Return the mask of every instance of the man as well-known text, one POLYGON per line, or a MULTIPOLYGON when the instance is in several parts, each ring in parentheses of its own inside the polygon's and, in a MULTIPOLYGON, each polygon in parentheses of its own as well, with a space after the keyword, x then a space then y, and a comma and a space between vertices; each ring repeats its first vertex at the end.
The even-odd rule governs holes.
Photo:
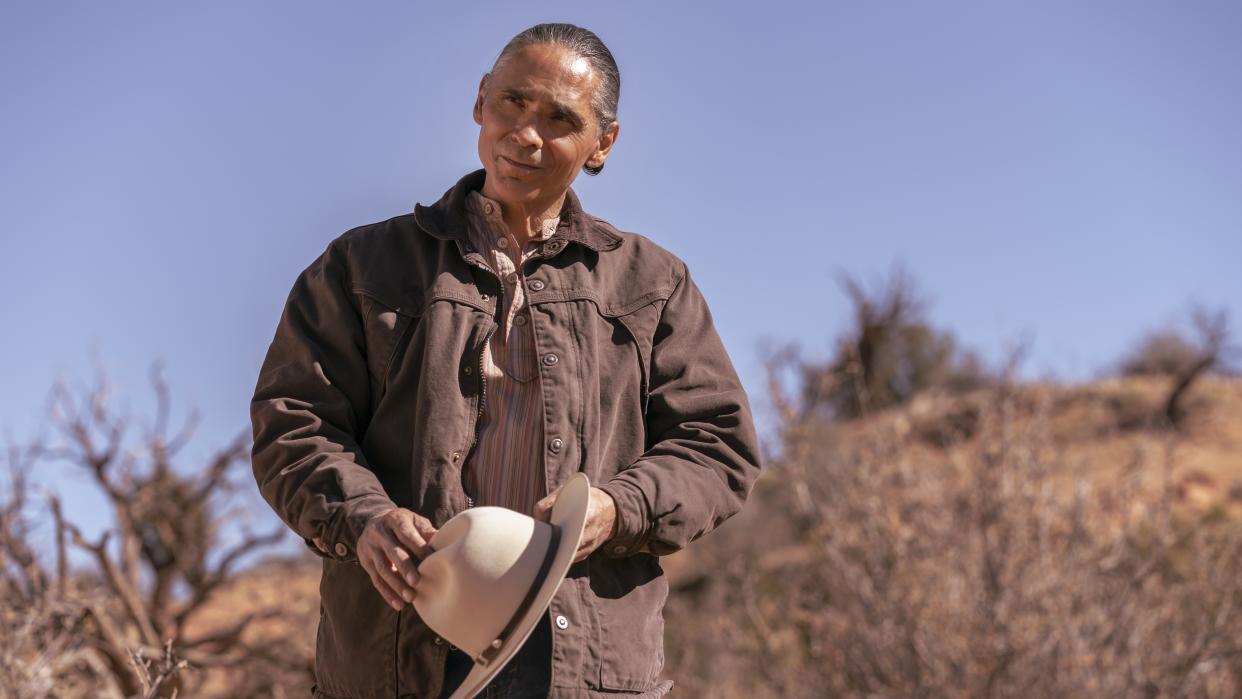
POLYGON ((750 407, 703 298, 683 262, 642 235, 621 232, 583 210, 570 185, 580 169, 600 173, 618 137, 619 74, 610 52, 592 32, 568 24, 544 24, 516 35, 480 82, 474 109, 483 169, 465 176, 431 206, 341 234, 295 281, 263 365, 252 403, 254 473, 263 497, 323 560, 314 696, 359 699, 448 696, 473 662, 426 628, 410 604, 428 539, 452 516, 472 505, 503 505, 545 520, 564 480, 583 470, 592 484, 587 521, 576 558, 541 624, 482 696, 659 697, 673 685, 659 676, 664 661, 662 609, 669 589, 657 557, 679 550, 739 511, 761 469, 750 407))

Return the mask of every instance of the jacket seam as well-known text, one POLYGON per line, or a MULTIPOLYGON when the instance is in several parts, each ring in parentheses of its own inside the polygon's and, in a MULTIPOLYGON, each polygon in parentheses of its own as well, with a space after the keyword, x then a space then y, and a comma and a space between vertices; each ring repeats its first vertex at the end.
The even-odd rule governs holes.
MULTIPOLYGON (((641 374, 640 393, 642 412, 645 418, 649 403, 650 382, 649 369, 644 359, 638 336, 634 329, 629 324, 624 316, 618 316, 614 319, 624 327, 631 340, 638 362, 641 374)), ((646 445, 648 429, 644 418, 642 426, 644 448, 646 445)))
POLYGON ((352 293, 368 297, 369 299, 382 305, 386 308, 396 313, 410 317, 416 317, 421 315, 421 311, 425 306, 422 304, 411 304, 420 308, 419 312, 404 309, 401 304, 394 304, 385 299, 378 293, 368 287, 359 284, 355 284, 350 287, 352 293))
POLYGON ((591 300, 602 315, 609 317, 618 317, 630 314, 644 307, 661 300, 665 300, 670 297, 676 287, 661 287, 653 291, 638 297, 623 304, 606 304, 594 292, 583 290, 570 290, 547 292, 532 294, 529 303, 533 305, 539 305, 544 303, 583 300, 591 300))
MULTIPOLYGON (((585 470, 585 459, 586 455, 585 442, 585 409, 582 386, 585 373, 582 361, 582 351, 574 351, 577 374, 573 385, 578 387, 578 394, 575 398, 577 411, 577 418, 575 422, 576 439, 580 453, 578 470, 585 470)), ((570 313, 567 317, 574 337, 579 337, 577 324, 574 318, 574 314, 570 313)))
POLYGON ((382 368, 383 369, 378 388, 379 395, 376 402, 381 401, 386 392, 388 380, 392 370, 392 365, 398 351, 415 325, 413 317, 407 317, 406 322, 397 336, 382 368))
MULTIPOLYGON (((607 304, 595 293, 585 290, 566 290, 545 292, 532 294, 528 301, 531 305, 544 303, 588 299, 594 302, 601 314, 610 317, 617 317, 630 314, 656 301, 669 298, 681 281, 680 277, 673 286, 662 286, 652 291, 620 304, 607 304)), ((465 294, 443 291, 437 292, 415 304, 393 304, 371 288, 355 283, 351 288, 352 293, 363 295, 379 303, 397 313, 411 318, 425 315, 426 309, 437 300, 448 300, 457 301, 484 311, 491 310, 488 306, 465 294), (410 306, 416 306, 418 310, 413 310, 410 306)))
POLYGON ((425 314, 426 309, 432 304, 438 301, 447 300, 462 303, 462 304, 490 314, 494 314, 494 309, 474 298, 465 295, 452 292, 438 292, 425 301, 420 311, 420 315, 425 314))

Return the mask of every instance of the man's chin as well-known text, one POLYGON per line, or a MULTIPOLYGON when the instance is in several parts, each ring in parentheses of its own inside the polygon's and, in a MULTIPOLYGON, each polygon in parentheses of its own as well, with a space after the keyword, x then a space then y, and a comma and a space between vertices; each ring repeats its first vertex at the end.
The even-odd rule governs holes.
POLYGON ((494 183, 496 192, 507 202, 516 203, 538 199, 545 190, 540 183, 525 179, 506 176, 498 174, 494 183))

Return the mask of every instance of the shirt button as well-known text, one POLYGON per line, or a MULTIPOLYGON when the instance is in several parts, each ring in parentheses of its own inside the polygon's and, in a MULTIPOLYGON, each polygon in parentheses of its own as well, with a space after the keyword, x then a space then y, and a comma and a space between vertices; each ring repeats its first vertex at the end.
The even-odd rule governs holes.
POLYGON ((514 325, 521 326, 525 325, 527 321, 525 315, 518 314, 520 315, 515 316, 513 320, 514 325))
POLYGON ((529 282, 530 290, 536 291, 540 291, 545 288, 545 284, 542 280, 536 279, 529 282))
POLYGON ((434 640, 434 644, 437 645, 443 645, 444 641, 441 637, 437 636, 434 640))
POLYGON ((542 361, 544 365, 548 366, 552 366, 558 363, 559 357, 555 354, 550 353, 544 356, 542 361))
POLYGON ((468 365, 463 368, 463 372, 468 375, 472 373, 472 367, 468 365))
POLYGON ((569 626, 569 622, 567 618, 563 615, 556 615, 555 622, 558 628, 564 630, 569 626))
POLYGON ((461 451, 454 451, 451 455, 451 460, 455 463, 460 460, 461 456, 461 451))
POLYGON ((549 445, 552 452, 559 452, 563 445, 563 440, 559 437, 551 440, 550 445, 549 445))
POLYGON ((500 238, 497 242, 497 246, 503 249, 508 248, 508 242, 507 238, 500 238))
POLYGON ((506 275, 506 280, 512 284, 516 284, 518 280, 516 272, 511 272, 506 275))
POLYGON ((347 547, 342 543, 337 542, 335 545, 334 550, 337 556, 343 557, 347 555, 348 551, 347 547))
POLYGON ((494 208, 493 204, 489 203, 485 203, 484 208, 485 213, 490 214, 494 213, 494 208))
POLYGON ((626 553, 627 547, 623 545, 617 545, 612 548, 612 552, 619 555, 626 553))

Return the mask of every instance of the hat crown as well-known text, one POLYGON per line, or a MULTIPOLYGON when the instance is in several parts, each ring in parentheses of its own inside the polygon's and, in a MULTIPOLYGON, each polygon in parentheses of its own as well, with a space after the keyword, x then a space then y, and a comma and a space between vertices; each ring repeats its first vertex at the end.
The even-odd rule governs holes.
POLYGON ((494 641, 518 610, 527 593, 536 583, 536 578, 553 536, 551 525, 515 511, 500 507, 480 506, 463 511, 440 528, 429 542, 433 552, 425 557, 418 567, 420 575, 413 604, 421 618, 436 633, 475 658, 494 641))

